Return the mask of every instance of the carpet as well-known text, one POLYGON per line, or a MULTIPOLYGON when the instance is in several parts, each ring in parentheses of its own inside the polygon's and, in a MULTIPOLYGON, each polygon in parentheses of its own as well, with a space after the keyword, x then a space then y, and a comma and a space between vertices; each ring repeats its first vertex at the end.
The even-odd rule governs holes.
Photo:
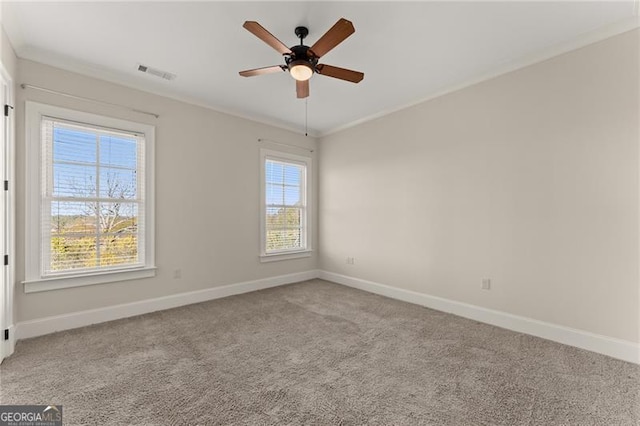
POLYGON ((15 353, 0 366, 0 404, 63 404, 65 425, 301 425, 640 425, 640 367, 623 361, 320 280, 304 282, 52 334, 18 342, 15 353))

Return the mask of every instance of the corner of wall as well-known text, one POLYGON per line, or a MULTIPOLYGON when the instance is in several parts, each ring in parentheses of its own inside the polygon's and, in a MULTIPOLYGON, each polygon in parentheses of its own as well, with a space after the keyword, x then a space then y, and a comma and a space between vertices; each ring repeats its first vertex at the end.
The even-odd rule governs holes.
POLYGON ((18 59, 14 49, 1 23, 0 24, 0 61, 2 66, 9 75, 14 82, 16 81, 17 77, 17 65, 18 59))

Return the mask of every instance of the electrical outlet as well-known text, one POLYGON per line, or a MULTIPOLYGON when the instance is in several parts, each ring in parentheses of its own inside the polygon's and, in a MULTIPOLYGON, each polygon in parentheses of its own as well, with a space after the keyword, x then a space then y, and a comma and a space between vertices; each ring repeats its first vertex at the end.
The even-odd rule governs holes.
POLYGON ((182 277, 182 273, 181 269, 175 269, 173 273, 173 278, 176 279, 180 279, 182 277))
POLYGON ((491 288, 491 279, 487 278, 483 278, 481 284, 481 289, 488 290, 492 289, 491 288))

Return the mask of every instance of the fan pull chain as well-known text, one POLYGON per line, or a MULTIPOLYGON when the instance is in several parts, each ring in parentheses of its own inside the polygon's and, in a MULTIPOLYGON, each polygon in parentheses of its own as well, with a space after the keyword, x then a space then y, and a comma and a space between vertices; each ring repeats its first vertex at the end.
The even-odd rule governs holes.
POLYGON ((308 136, 308 98, 309 97, 305 98, 305 136, 308 136))

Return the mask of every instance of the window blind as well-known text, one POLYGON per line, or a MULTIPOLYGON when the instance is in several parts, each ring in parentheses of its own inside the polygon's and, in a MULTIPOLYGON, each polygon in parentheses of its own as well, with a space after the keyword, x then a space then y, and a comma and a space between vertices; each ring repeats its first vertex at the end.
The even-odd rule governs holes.
POLYGON ((98 270, 140 266, 144 264, 144 219, 145 215, 144 184, 144 135, 67 121, 43 116, 41 124, 42 155, 41 234, 42 238, 41 261, 43 276, 83 270, 98 270))
POLYGON ((265 253, 274 253, 306 249, 306 165, 270 158, 265 159, 265 222, 266 242, 265 253))

